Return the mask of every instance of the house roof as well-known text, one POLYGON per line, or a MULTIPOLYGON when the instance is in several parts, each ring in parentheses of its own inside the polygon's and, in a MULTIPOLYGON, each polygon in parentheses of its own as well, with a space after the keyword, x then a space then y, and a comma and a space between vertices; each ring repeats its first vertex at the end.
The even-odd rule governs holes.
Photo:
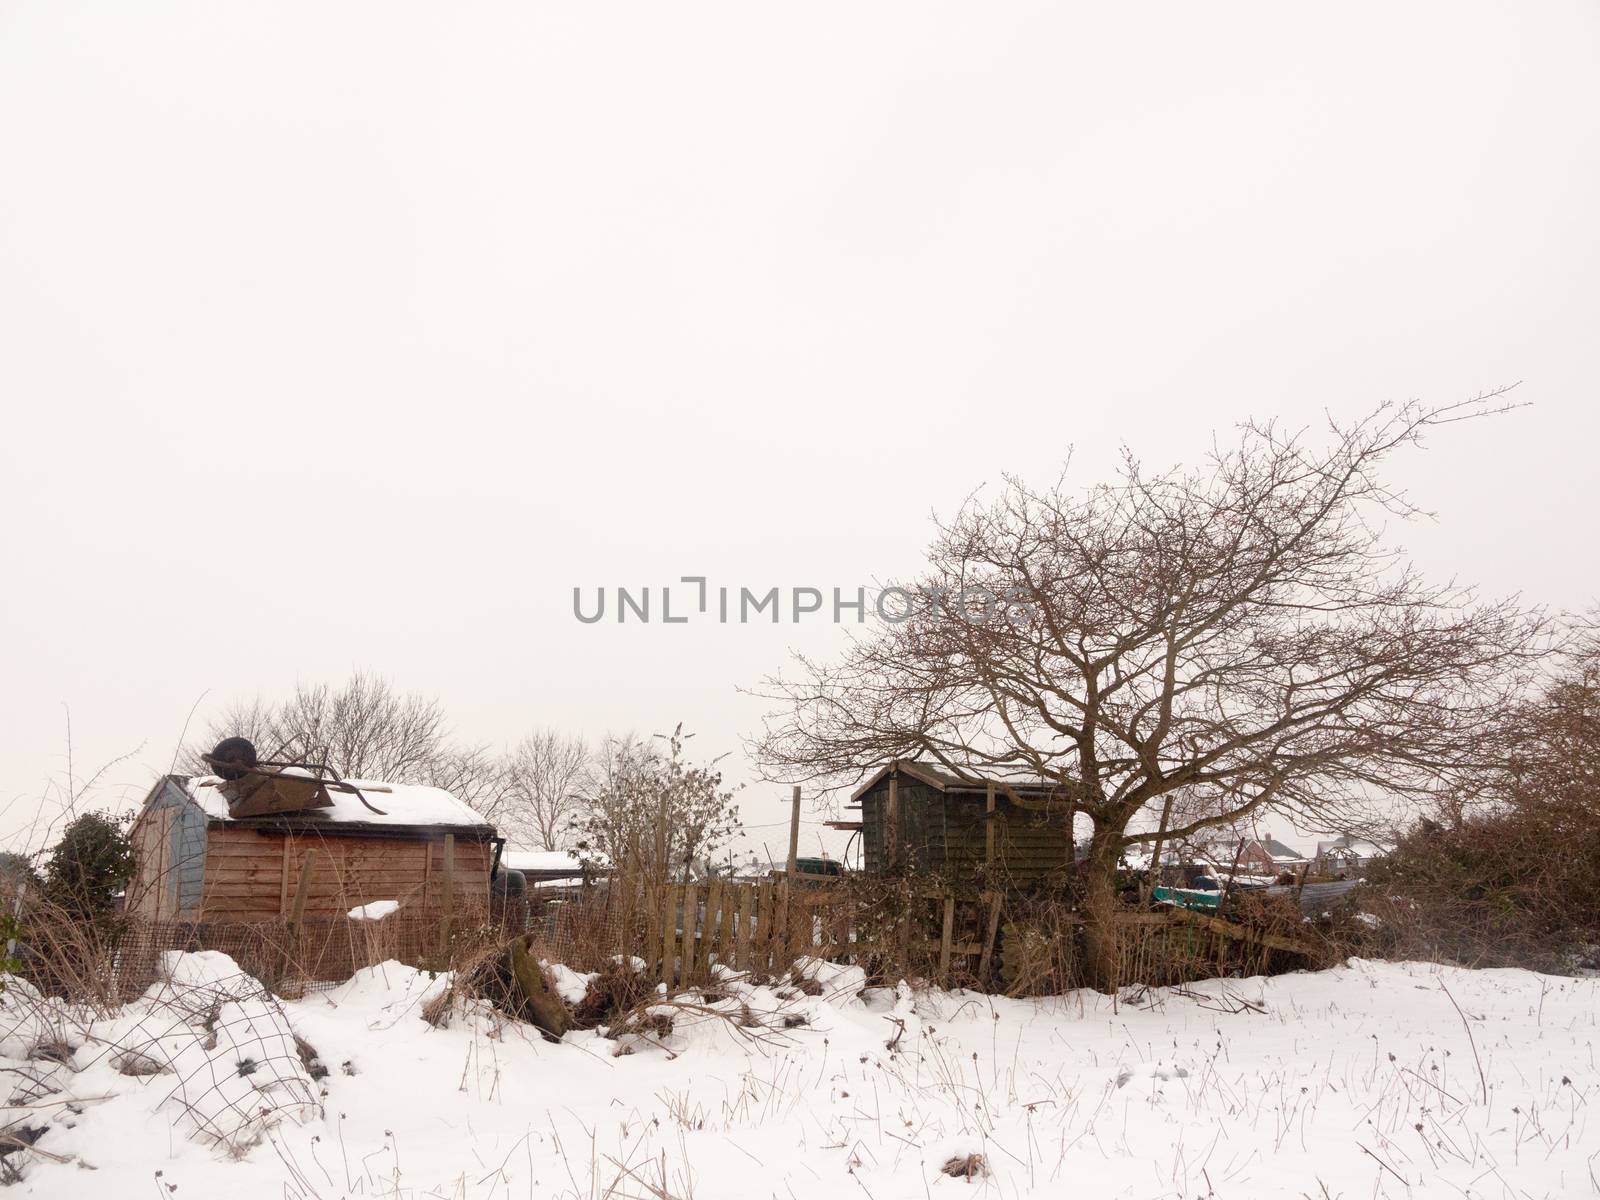
POLYGON ((1231 859, 1241 844, 1245 847, 1256 845, 1270 858, 1276 863, 1297 864, 1307 861, 1306 856, 1283 843, 1268 836, 1244 838, 1242 842, 1235 840, 1218 840, 1205 845, 1201 848, 1214 858, 1231 859))
POLYGON ((1388 850, 1377 843, 1348 834, 1344 834, 1332 839, 1317 842, 1316 857, 1334 854, 1361 859, 1380 857, 1388 853, 1388 850))
POLYGON ((444 789, 413 784, 394 784, 373 780, 346 780, 364 791, 367 801, 382 812, 375 812, 352 793, 329 789, 331 807, 245 818, 231 817, 226 797, 220 791, 221 778, 207 775, 187 780, 187 793, 211 821, 250 826, 273 826, 290 823, 300 828, 323 827, 359 827, 493 830, 489 821, 444 789))
POLYGON ((1298 851, 1268 836, 1254 839, 1268 855, 1276 861, 1285 862, 1305 862, 1305 856, 1298 851))
POLYGON ((867 777, 850 796, 853 803, 892 772, 896 770, 940 791, 984 790, 989 782, 1004 784, 1021 794, 1034 796, 1052 794, 1060 790, 1062 785, 1055 781, 1041 778, 1037 772, 1026 767, 988 764, 975 765, 965 764, 960 767, 960 776, 941 765, 914 760, 891 760, 867 777))

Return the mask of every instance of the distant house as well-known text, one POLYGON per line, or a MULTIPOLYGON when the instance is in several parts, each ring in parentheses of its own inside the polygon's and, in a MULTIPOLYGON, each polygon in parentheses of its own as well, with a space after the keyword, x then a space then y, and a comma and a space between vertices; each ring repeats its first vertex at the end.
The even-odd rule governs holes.
POLYGON ((502 866, 509 871, 521 873, 529 886, 577 884, 589 878, 609 873, 609 869, 594 858, 584 858, 573 852, 562 850, 515 850, 508 848, 502 853, 502 866))
POLYGON ((760 858, 751 852, 743 862, 733 862, 723 867, 720 872, 723 878, 741 882, 757 882, 783 875, 787 866, 786 862, 780 862, 760 858))
POLYGON ((1274 839, 1269 833, 1239 841, 1213 842, 1204 848, 1200 856, 1222 876, 1233 870, 1237 855, 1237 875, 1276 876, 1286 872, 1297 872, 1308 865, 1310 860, 1300 852, 1274 839))
POLYGON ((219 777, 167 775, 155 783, 131 829, 137 865, 128 889, 128 915, 152 921, 269 922, 287 918, 304 882, 306 897, 304 915, 328 918, 377 901, 398 901, 403 915, 435 919, 442 915, 447 881, 451 892, 451 910, 458 914, 487 907, 490 878, 500 840, 489 822, 449 793, 437 788, 368 781, 337 781, 312 778, 303 772, 280 774, 310 800, 310 807, 241 814, 268 804, 259 793, 244 805, 219 777), (446 845, 454 847, 447 866, 446 845))
POLYGON ((1360 875, 1374 859, 1385 856, 1389 850, 1376 843, 1347 833, 1336 838, 1318 842, 1313 868, 1320 874, 1347 875, 1360 875))
POLYGON ((922 761, 892 760, 871 774, 851 797, 851 806, 860 808, 864 871, 877 875, 937 875, 952 881, 975 878, 987 862, 996 876, 1013 885, 1026 887, 1073 865, 1074 854, 1068 819, 1069 802, 1061 786, 1024 772, 986 766, 961 767, 960 774, 922 761))

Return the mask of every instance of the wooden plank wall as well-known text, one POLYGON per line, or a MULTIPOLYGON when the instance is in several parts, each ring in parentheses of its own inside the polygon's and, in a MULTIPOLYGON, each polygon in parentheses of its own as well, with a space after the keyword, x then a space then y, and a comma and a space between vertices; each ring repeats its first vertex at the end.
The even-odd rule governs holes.
POLYGON ((993 815, 989 815, 984 794, 975 793, 949 793, 941 809, 944 819, 931 836, 933 861, 945 863, 945 875, 959 879, 972 879, 991 859, 1006 882, 1013 886, 1028 886, 1071 867, 1074 849, 1065 828, 1065 810, 1043 812, 1016 806, 1002 793, 996 794, 993 815))
POLYGON ((922 783, 900 778, 894 805, 890 805, 890 780, 881 781, 862 797, 863 865, 867 875, 936 875, 970 882, 979 879, 979 870, 992 859, 1012 886, 1029 886, 1072 865, 1072 840, 1067 831, 1067 813, 1064 805, 1046 812, 1016 805, 1000 790, 991 810, 986 792, 965 790, 941 792, 922 783))
MULTIPOLYGON (((208 840, 201 915, 205 921, 267 921, 288 917, 299 889, 308 850, 316 849, 306 894, 306 917, 336 916, 375 900, 398 900, 411 916, 442 915, 445 871, 443 837, 421 840, 338 836, 324 837, 314 831, 292 835, 214 826, 208 840)), ((456 840, 454 862, 455 907, 459 915, 487 908, 492 846, 484 841, 456 840)))
POLYGON ((171 904, 166 902, 170 887, 169 875, 172 869, 169 852, 173 814, 171 808, 152 808, 142 813, 132 832, 136 867, 134 878, 128 889, 128 915, 147 921, 157 921, 171 917, 171 904))

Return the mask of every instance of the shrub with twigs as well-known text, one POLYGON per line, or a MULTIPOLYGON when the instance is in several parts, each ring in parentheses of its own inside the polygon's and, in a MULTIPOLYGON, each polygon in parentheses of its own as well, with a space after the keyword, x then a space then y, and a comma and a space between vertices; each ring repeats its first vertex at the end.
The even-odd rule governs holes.
POLYGON ((1600 660, 1600 617, 1592 616, 1576 632, 1554 678, 1537 698, 1508 712, 1501 738, 1499 768, 1442 797, 1435 815, 1403 836, 1392 854, 1373 865, 1358 901, 1402 955, 1440 958, 1465 965, 1518 966, 1556 971, 1600 966, 1600 660))

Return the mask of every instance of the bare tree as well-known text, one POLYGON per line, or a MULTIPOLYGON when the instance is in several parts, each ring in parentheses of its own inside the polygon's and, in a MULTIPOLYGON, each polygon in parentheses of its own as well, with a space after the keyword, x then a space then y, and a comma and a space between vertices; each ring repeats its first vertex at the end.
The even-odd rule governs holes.
POLYGON ((582 738, 565 735, 547 727, 530 732, 512 749, 506 768, 508 789, 504 810, 506 823, 529 847, 550 850, 559 849, 570 840, 572 820, 583 809, 590 782, 590 750, 582 738))
POLYGON ((1535 819, 1546 830, 1560 830, 1559 838, 1589 837, 1600 824, 1600 608, 1583 616, 1564 620, 1560 650, 1550 658, 1552 669, 1536 696, 1506 710, 1497 745, 1497 769, 1476 775, 1442 798, 1439 814, 1456 827, 1471 817, 1516 814, 1535 819))
POLYGON ((419 764, 405 769, 404 774, 390 776, 390 782, 417 783, 444 789, 488 820, 498 825, 515 821, 515 788, 509 759, 484 745, 459 746, 447 745, 419 764))
POLYGON ((287 700, 274 704, 258 698, 235 704, 210 723, 206 742, 193 755, 197 770, 207 770, 198 755, 225 736, 248 736, 262 757, 285 757, 329 765, 346 777, 444 787, 488 819, 494 819, 503 808, 510 789, 505 763, 486 747, 454 744, 439 700, 416 693, 400 692, 384 678, 358 670, 338 689, 322 684, 299 686, 287 700))
POLYGON ((298 686, 290 698, 274 705, 259 698, 235 704, 209 725, 207 747, 223 736, 237 735, 249 737, 263 757, 289 755, 304 761, 323 762, 352 777, 400 779, 416 772, 446 748, 448 729, 440 701, 417 693, 402 693, 380 677, 358 670, 337 690, 324 683, 298 686))
POLYGON ((1497 392, 1447 407, 1388 406, 1319 440, 1255 422, 1198 468, 1148 475, 1126 454, 1117 482, 1078 492, 1059 482, 1041 491, 1012 478, 992 504, 970 503, 937 534, 921 594, 944 597, 856 642, 833 664, 800 658, 796 676, 771 680, 765 694, 781 703, 752 749, 771 776, 840 784, 891 758, 923 758, 969 780, 974 766, 1020 767, 1058 785, 1062 801, 1092 827, 1080 877, 1090 966, 1103 986, 1114 982, 1115 869, 1124 849, 1163 838, 1182 840, 1272 805, 1317 827, 1346 827, 1370 810, 1373 794, 1417 798, 1475 760, 1478 739, 1522 685, 1518 671, 1540 652, 1546 623, 1511 602, 1480 604, 1462 587, 1426 583, 1383 538, 1382 522, 1418 511, 1378 474, 1387 458, 1434 427, 1504 408, 1497 392), (1157 820, 1172 795, 1183 796, 1182 811, 1157 820))
POLYGON ((1594 931, 1600 927, 1600 624, 1598 611, 1570 627, 1562 653, 1552 658, 1553 671, 1536 696, 1508 710, 1498 751, 1502 764, 1442 796, 1436 810, 1399 836, 1393 852, 1372 866, 1373 891, 1364 901, 1386 916, 1400 953, 1427 954, 1471 965, 1503 965, 1570 973, 1576 968, 1600 966, 1594 931))

